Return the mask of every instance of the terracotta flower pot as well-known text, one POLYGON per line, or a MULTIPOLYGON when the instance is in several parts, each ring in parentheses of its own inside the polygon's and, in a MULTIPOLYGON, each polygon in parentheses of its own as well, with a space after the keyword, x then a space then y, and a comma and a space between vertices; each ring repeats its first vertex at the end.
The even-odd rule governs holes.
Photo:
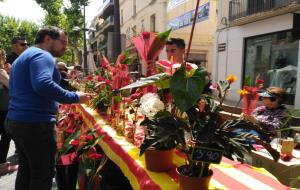
POLYGON ((209 170, 210 175, 206 177, 201 177, 203 178, 184 176, 186 175, 180 174, 182 173, 181 171, 187 166, 181 166, 177 168, 176 171, 178 173, 179 177, 179 184, 180 190, 208 190, 209 188, 210 181, 213 174, 213 171, 211 170, 209 170))
POLYGON ((156 150, 152 148, 145 150, 145 155, 146 167, 148 170, 156 172, 166 172, 168 171, 174 166, 172 162, 173 158, 173 153, 174 149, 168 150, 156 150))

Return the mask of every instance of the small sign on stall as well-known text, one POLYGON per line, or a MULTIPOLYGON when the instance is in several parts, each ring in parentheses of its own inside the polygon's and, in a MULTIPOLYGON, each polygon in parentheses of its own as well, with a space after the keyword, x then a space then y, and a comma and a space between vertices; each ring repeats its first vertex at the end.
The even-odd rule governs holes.
POLYGON ((207 147, 195 147, 192 154, 192 160, 205 162, 218 164, 219 162, 220 164, 223 155, 223 151, 221 150, 216 149, 207 147))

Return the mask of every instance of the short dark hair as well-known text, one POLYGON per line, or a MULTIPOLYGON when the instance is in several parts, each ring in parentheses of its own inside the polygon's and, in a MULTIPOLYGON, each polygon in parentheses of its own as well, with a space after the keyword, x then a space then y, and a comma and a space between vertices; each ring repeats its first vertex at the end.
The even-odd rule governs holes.
POLYGON ((50 27, 46 27, 39 30, 36 36, 35 40, 35 44, 43 43, 46 36, 50 36, 53 39, 58 39, 60 37, 60 33, 62 32, 66 35, 68 34, 63 30, 57 27, 53 26, 48 26, 50 27))
POLYGON ((185 43, 184 39, 178 38, 171 38, 167 41, 166 45, 175 45, 179 48, 181 49, 185 49, 185 43))
POLYGON ((17 44, 19 41, 23 41, 27 40, 23 37, 18 36, 14 37, 11 41, 11 44, 17 44))

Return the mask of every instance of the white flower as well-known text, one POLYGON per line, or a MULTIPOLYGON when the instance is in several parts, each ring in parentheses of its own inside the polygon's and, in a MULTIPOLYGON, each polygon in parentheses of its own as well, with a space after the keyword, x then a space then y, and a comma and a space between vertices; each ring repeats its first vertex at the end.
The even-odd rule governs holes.
POLYGON ((158 112, 162 110, 164 110, 164 103, 160 100, 158 95, 154 93, 148 93, 144 95, 143 95, 140 102, 141 104, 140 109, 139 111, 144 115, 147 117, 151 118, 152 117, 158 112))

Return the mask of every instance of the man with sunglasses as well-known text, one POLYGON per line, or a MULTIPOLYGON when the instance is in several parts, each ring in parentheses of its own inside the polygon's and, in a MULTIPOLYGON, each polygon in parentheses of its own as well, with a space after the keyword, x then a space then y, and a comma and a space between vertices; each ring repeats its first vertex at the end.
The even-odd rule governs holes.
POLYGON ((39 30, 35 39, 35 46, 29 48, 23 52, 13 64, 11 68, 9 84, 10 88, 9 94, 10 100, 5 125, 7 132, 12 135, 15 142, 18 153, 19 161, 19 166, 15 186, 15 190, 51 190, 52 186, 52 179, 54 175, 56 144, 54 137, 54 128, 56 121, 56 115, 58 107, 58 102, 65 103, 87 103, 91 95, 83 92, 70 92, 60 87, 59 83, 61 78, 54 61, 54 57, 60 57, 65 53, 68 41, 66 32, 56 27, 47 27, 39 30))
MULTIPOLYGON (((279 87, 269 87, 264 91, 260 93, 259 94, 261 100, 263 105, 257 108, 253 111, 251 115, 248 115, 244 114, 243 117, 248 120, 255 124, 257 124, 267 131, 272 133, 273 135, 277 135, 276 130, 283 127, 283 124, 285 119, 288 115, 288 110, 283 104, 284 99, 286 94, 285 90, 279 87)), ((262 139, 267 141, 268 142, 272 141, 270 136, 269 136, 261 136, 262 139)), ((288 136, 290 132, 284 132, 280 134, 283 136, 288 136)))
POLYGON ((14 37, 11 41, 11 44, 12 52, 7 55, 6 62, 12 64, 18 57, 18 56, 28 48, 28 44, 25 38, 17 36, 18 37, 14 37))

